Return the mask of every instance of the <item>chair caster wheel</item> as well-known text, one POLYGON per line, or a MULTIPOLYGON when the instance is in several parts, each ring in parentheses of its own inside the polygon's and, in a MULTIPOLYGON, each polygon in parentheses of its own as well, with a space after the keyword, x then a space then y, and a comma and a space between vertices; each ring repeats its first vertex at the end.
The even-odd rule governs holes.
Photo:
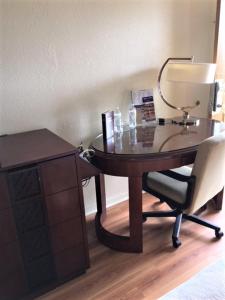
POLYGON ((180 247, 181 246, 181 242, 178 238, 174 237, 172 237, 173 247, 176 248, 180 247))
POLYGON ((215 234, 216 238, 221 239, 219 238, 223 237, 224 233, 219 229, 220 230, 215 230, 215 234))
POLYGON ((146 217, 142 215, 142 221, 143 223, 147 221, 147 217, 146 217))

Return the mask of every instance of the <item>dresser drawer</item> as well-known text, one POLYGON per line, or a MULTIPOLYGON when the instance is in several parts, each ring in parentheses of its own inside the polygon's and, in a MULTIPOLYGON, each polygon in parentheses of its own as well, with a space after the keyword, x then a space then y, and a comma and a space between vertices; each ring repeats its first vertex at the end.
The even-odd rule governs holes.
POLYGON ((50 245, 47 226, 44 226, 37 229, 29 231, 24 234, 20 236, 20 241, 23 251, 24 262, 27 264, 34 260, 35 260, 44 255, 47 255, 50 251, 50 245))
POLYGON ((17 239, 16 229, 14 221, 12 212, 10 208, 9 209, 5 209, 1 211, 0 212, 0 246, 6 243, 14 241, 17 239))
POLYGON ((0 210, 3 209, 10 207, 10 200, 8 192, 8 187, 6 177, 4 173, 1 173, 0 176, 0 193, 1 191, 0 196, 0 210))
POLYGON ((83 234, 81 221, 81 217, 77 217, 76 219, 72 219, 68 221, 59 224, 51 227, 50 230, 52 245, 53 252, 56 253, 61 251, 65 249, 71 248, 76 246, 83 242, 83 234))
POLYGON ((55 278, 55 271, 53 263, 52 258, 50 255, 46 255, 34 261, 26 267, 28 283, 30 290, 33 290, 54 280, 55 278))
POLYGON ((0 281, 0 299, 3 300, 15 300, 20 299, 21 296, 25 295, 28 291, 27 285, 25 279, 24 274, 19 271, 17 271, 12 274, 11 274, 10 278, 5 278, 4 281, 0 281))
POLYGON ((40 184, 39 180, 39 176, 37 167, 29 167, 31 168, 27 168, 9 172, 8 177, 8 181, 12 200, 15 202, 41 194, 40 184))
POLYGON ((46 203, 48 214, 48 221, 50 225, 54 225, 61 222, 71 219, 80 215, 80 210, 79 193, 78 188, 73 188, 68 190, 51 195, 46 197, 46 203))
POLYGON ((20 202, 14 205, 13 209, 17 227, 17 229, 20 233, 24 233, 30 230, 41 226, 44 225, 45 221, 44 213, 43 208, 41 195, 36 197, 30 198, 20 202))
POLYGON ((77 275, 82 273, 85 271, 86 265, 85 257, 84 253, 84 249, 82 243, 75 248, 68 249, 59 253, 55 256, 55 262, 56 272, 58 279, 62 279, 69 276, 73 275, 77 275))
POLYGON ((52 194, 75 187, 78 185, 77 180, 76 165, 75 160, 75 156, 70 156, 62 158, 53 160, 52 160, 48 162, 41 164, 41 168, 42 178, 44 189, 45 194, 48 195, 52 194))
POLYGON ((19 271, 19 272, 23 273, 23 267, 22 260, 19 248, 19 246, 16 242, 12 242, 0 247, 0 282, 7 280, 7 278, 11 279, 11 277, 14 273, 19 271))

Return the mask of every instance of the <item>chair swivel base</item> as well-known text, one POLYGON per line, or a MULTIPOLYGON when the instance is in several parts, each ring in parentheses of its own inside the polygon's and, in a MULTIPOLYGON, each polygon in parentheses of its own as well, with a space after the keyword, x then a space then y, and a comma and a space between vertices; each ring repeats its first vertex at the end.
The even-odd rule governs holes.
POLYGON ((181 242, 177 237, 172 236, 172 239, 173 247, 176 248, 180 247, 182 243, 181 242))
POLYGON ((177 248, 181 246, 181 241, 179 240, 179 236, 182 219, 185 219, 212 229, 215 231, 215 235, 217 239, 220 239, 224 234, 221 230, 221 228, 209 222, 205 221, 198 217, 194 215, 190 215, 183 213, 180 210, 176 209, 175 210, 165 211, 161 211, 143 212, 142 215, 142 219, 144 223, 146 221, 148 217, 175 217, 176 219, 173 228, 172 241, 174 249, 175 248, 177 248))
POLYGON ((224 233, 219 229, 217 230, 215 230, 215 234, 216 238, 221 239, 219 238, 223 237, 224 233))
POLYGON ((215 234, 216 238, 220 239, 224 234, 221 230, 221 228, 207 221, 205 221, 198 217, 194 215, 191 215, 183 214, 183 218, 187 220, 189 220, 196 223, 212 229, 215 230, 215 234))

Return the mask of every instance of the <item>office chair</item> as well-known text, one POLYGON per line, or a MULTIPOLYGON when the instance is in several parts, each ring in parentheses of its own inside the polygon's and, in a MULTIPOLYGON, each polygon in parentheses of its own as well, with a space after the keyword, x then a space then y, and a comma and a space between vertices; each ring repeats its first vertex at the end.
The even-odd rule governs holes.
POLYGON ((180 228, 182 219, 186 219, 215 230, 215 235, 218 239, 222 237, 223 233, 219 227, 202 219, 192 214, 195 212, 222 190, 225 182, 225 133, 206 139, 199 146, 193 167, 193 168, 186 166, 165 171, 144 173, 143 178, 143 190, 159 198, 161 202, 166 202, 172 210, 168 211, 159 211, 143 212, 142 216, 144 222, 149 217, 175 217, 176 219, 174 224, 172 237, 173 247, 178 248, 181 244, 179 237, 180 228))

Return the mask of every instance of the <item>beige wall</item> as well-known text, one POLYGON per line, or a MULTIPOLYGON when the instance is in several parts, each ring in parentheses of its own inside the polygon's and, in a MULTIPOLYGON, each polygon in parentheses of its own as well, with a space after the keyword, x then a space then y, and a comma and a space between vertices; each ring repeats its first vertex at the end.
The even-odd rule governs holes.
MULTIPOLYGON (((0 129, 1 133, 9 133, 46 127, 76 145, 83 141, 87 146, 92 138, 101 132, 101 112, 119 106, 127 120, 127 110, 131 89, 155 88, 157 75, 160 67, 166 58, 170 56, 189 56, 194 55, 198 61, 211 61, 212 55, 216 0, 69 0, 23 0, 3 0, 1 4, 0 28, 1 90, 1 110, 0 129)), ((194 113, 198 115, 206 115, 207 106, 208 88, 187 88, 182 87, 177 90, 177 95, 173 93, 174 99, 179 100, 185 98, 189 100, 197 96, 202 102, 202 106, 194 113)), ((111 203, 127 197, 126 179, 107 177, 107 193, 111 203)), ((85 191, 86 212, 92 212, 95 208, 95 203, 93 181, 85 191)), ((174 111, 165 107, 155 91, 156 108, 158 116, 174 115, 174 111)))

